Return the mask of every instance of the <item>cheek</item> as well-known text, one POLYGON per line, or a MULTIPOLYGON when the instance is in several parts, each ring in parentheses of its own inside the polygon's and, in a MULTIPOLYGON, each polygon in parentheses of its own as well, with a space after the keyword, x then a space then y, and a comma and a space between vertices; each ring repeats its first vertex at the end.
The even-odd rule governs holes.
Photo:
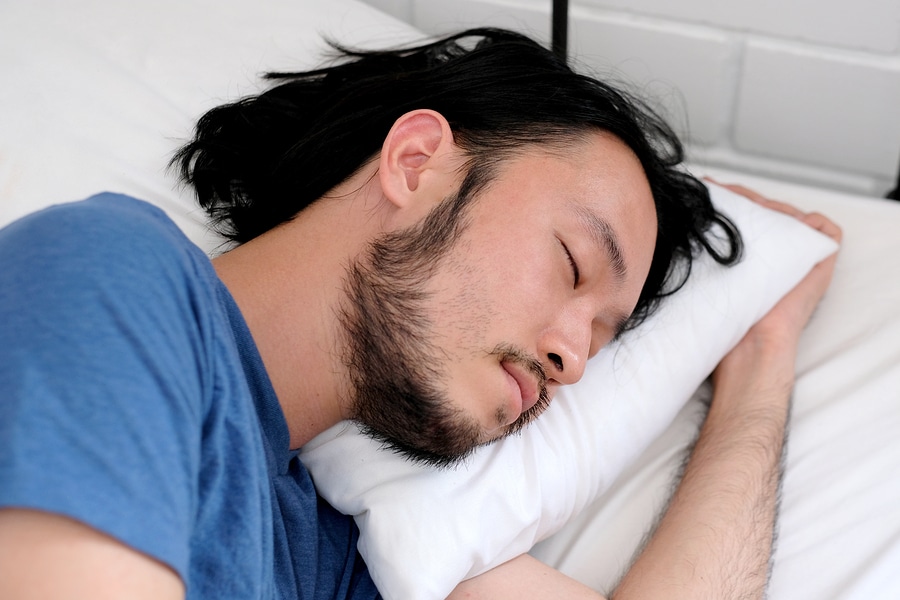
POLYGON ((457 246, 433 278, 429 288, 434 317, 436 341, 440 346, 448 345, 468 354, 490 352, 499 344, 510 344, 530 348, 544 318, 563 302, 562 290, 568 289, 567 273, 562 266, 553 264, 552 248, 546 248, 529 238, 506 238, 482 236, 477 242, 472 238, 457 246))
POLYGON ((485 351, 486 337, 491 334, 491 329, 503 318, 502 301, 495 286, 490 285, 491 281, 489 273, 476 267, 457 274, 448 281, 446 286, 435 294, 436 307, 439 312, 437 323, 440 334, 456 350, 468 354, 485 351))

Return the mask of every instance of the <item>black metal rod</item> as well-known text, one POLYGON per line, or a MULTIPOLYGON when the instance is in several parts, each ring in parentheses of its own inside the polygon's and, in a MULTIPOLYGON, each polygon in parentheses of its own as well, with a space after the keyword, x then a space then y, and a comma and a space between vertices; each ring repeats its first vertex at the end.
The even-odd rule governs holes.
POLYGON ((552 49, 563 61, 567 60, 568 32, 568 0, 553 0, 551 17, 552 49))
POLYGON ((898 167, 898 173, 897 178, 894 189, 889 192, 886 196, 886 198, 896 200, 900 200, 900 167, 898 167))

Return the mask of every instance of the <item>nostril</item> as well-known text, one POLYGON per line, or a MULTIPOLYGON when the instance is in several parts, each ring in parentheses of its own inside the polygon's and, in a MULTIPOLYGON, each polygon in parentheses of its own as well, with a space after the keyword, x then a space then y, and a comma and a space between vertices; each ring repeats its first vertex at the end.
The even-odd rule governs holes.
POLYGON ((557 354, 553 353, 549 353, 548 356, 549 360, 554 364, 558 371, 563 372, 564 368, 563 362, 561 357, 557 354))

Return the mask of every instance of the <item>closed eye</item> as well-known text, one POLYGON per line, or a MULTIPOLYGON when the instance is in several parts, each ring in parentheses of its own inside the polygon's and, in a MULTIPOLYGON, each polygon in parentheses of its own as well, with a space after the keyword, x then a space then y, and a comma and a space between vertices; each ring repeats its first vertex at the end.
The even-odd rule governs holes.
POLYGON ((574 287, 578 286, 580 279, 580 274, 578 266, 571 253, 568 248, 564 242, 560 241, 570 265, 573 273, 574 287))

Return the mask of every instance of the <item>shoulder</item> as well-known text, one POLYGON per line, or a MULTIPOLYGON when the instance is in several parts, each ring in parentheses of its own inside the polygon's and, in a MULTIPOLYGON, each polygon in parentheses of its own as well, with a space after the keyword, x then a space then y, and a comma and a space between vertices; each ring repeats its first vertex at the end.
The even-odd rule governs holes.
POLYGON ((146 304, 146 308, 176 309, 176 302, 183 301, 196 292, 214 287, 216 278, 208 257, 184 235, 162 210, 148 203, 121 194, 103 193, 82 201, 52 206, 16 221, 0 231, 0 282, 8 291, 6 301, 17 297, 19 301, 44 300, 58 303, 64 297, 69 300, 68 309, 84 311, 105 297, 108 305, 134 302, 146 304))
POLYGON ((98 226, 120 223, 163 223, 169 220, 163 211, 150 203, 123 194, 103 192, 79 201, 54 204, 25 216, 4 228, 12 233, 37 230, 49 233, 80 232, 69 227, 75 224, 84 226, 94 224, 98 226))
POLYGON ((140 373, 162 385, 167 383, 153 373, 165 368, 171 381, 197 372, 186 367, 204 359, 206 342, 203 323, 211 311, 202 309, 217 301, 213 268, 204 254, 180 232, 159 208, 126 196, 104 193, 84 201, 50 207, 26 217, 0 231, 0 339, 7 342, 0 373, 11 377, 27 364, 32 371, 39 364, 56 380, 65 372, 85 384, 94 380, 86 374, 97 373, 97 387, 105 388, 118 379, 117 373, 140 373))
POLYGON ((184 252, 198 251, 162 210, 146 202, 122 194, 102 193, 81 201, 54 205, 20 219, 0 231, 0 251, 5 259, 28 259, 40 254, 76 260, 80 258, 123 258, 151 250, 155 246, 154 254, 166 249, 184 252))
POLYGON ((0 378, 19 381, 23 373, 41 371, 45 381, 60 384, 67 376, 84 389, 95 389, 98 398, 108 396, 114 384, 123 386, 138 396, 163 387, 173 399, 183 397, 170 388, 178 381, 182 389, 201 389, 206 381, 211 320, 218 305, 215 273, 206 255, 187 240, 161 210, 132 198, 108 193, 84 201, 51 207, 14 223, 0 232, 0 339, 7 347, 0 352, 0 378))

